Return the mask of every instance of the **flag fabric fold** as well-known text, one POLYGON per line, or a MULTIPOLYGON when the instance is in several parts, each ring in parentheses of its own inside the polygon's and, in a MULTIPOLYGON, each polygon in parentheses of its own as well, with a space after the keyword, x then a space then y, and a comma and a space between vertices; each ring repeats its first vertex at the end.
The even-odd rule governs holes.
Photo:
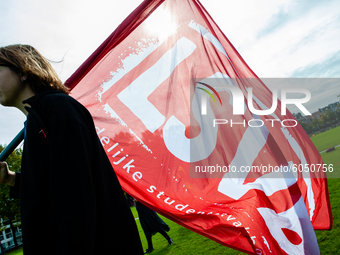
POLYGON ((290 112, 282 116, 280 103, 277 99, 277 109, 268 115, 253 114, 258 110, 268 110, 273 104, 273 94, 252 71, 198 0, 145 0, 107 39, 71 77, 66 83, 72 90, 71 95, 81 102, 92 113, 98 135, 124 190, 129 194, 164 216, 194 231, 228 247, 251 254, 320 254, 313 229, 330 229, 332 223, 326 176, 325 172, 294 172, 296 166, 323 164, 321 157, 302 127, 289 124, 295 119, 290 112), (234 172, 241 169, 258 169, 262 167, 260 172, 234 172), (280 170, 278 176, 272 169, 280 170))

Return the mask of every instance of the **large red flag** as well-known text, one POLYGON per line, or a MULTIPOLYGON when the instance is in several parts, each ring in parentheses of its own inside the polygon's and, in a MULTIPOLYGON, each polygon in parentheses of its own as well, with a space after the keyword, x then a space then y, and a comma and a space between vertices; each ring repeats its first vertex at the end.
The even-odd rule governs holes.
POLYGON ((93 116, 98 134, 125 191, 159 213, 180 224, 219 243, 250 254, 318 254, 319 250, 313 229, 329 229, 332 224, 326 177, 324 171, 298 171, 307 166, 323 166, 320 155, 300 125, 295 126, 294 118, 289 112, 282 116, 280 103, 271 92, 251 70, 217 26, 198 0, 145 0, 90 57, 66 83, 72 90, 71 95, 87 107, 93 116), (270 111, 273 102, 278 102, 276 110, 270 111), (258 110, 267 110, 268 114, 264 115, 258 110))

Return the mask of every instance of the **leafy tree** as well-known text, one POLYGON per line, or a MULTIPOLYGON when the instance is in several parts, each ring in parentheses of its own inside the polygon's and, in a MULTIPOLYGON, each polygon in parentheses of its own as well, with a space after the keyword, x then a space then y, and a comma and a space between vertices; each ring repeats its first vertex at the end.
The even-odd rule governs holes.
POLYGON ((336 108, 336 111, 335 112, 337 120, 339 120, 340 118, 340 104, 339 102, 336 108))
POLYGON ((331 124, 336 122, 336 113, 328 109, 325 109, 327 110, 323 113, 322 118, 324 127, 325 126, 329 126, 331 124))
POLYGON ((307 127, 309 126, 305 123, 300 121, 298 121, 299 123, 306 132, 309 133, 308 131, 309 131, 307 127))
MULTIPOLYGON (((2 218, 4 222, 0 227, 0 231, 6 229, 7 221, 10 225, 13 235, 13 239, 16 248, 18 246, 16 238, 15 233, 14 225, 17 226, 21 224, 19 200, 10 198, 9 193, 9 186, 4 184, 0 184, 0 218, 2 218)), ((22 149, 20 148, 13 151, 6 161, 8 166, 11 171, 20 172, 21 166, 22 149)), ((4 149, 6 147, 0 144, 0 154, 4 149)), ((1 249, 2 251, 2 247, 0 247, 1 249)))
POLYGON ((300 124, 304 130, 305 130, 307 134, 311 134, 314 130, 314 129, 313 125, 304 123, 300 121, 299 122, 300 124))

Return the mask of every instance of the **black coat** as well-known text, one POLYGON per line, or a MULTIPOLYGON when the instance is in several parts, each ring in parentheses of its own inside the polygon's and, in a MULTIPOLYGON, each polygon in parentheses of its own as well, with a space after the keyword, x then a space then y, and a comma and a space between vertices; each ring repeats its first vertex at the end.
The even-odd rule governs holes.
POLYGON ((136 207, 141 225, 146 237, 150 237, 158 232, 163 231, 167 231, 167 233, 170 229, 170 227, 158 216, 156 212, 147 207, 141 203, 137 201, 136 203, 136 207))
POLYGON ((22 159, 22 172, 17 176, 15 186, 11 192, 20 194, 24 255, 55 254, 85 255, 108 254, 143 254, 142 248, 137 228, 123 192, 116 176, 96 133, 92 118, 88 110, 71 97, 57 91, 48 91, 34 96, 26 101, 31 107, 28 111, 26 134, 22 159))

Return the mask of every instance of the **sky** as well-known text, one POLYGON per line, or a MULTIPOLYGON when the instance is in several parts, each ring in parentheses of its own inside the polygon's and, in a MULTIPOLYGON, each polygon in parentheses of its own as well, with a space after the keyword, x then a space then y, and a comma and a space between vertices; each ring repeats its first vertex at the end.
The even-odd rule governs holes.
MULTIPOLYGON (((334 78, 330 79, 310 79, 298 84, 312 93, 312 100, 305 105, 310 112, 314 112, 323 107, 338 100, 337 96, 340 92, 340 84, 336 78, 340 78, 340 0, 326 0, 322 1, 314 0, 240 0, 236 1, 216 0, 200 0, 203 5, 252 70, 261 78, 334 78)), ((142 1, 138 0, 95 0, 0 0, 0 47, 11 44, 29 44, 35 47, 48 59, 54 61, 53 65, 61 79, 65 81, 142 1)), ((8 144, 22 128, 25 117, 20 111, 14 108, 0 106, 0 144, 8 144)), ((267 84, 270 88, 276 85, 267 84)))

